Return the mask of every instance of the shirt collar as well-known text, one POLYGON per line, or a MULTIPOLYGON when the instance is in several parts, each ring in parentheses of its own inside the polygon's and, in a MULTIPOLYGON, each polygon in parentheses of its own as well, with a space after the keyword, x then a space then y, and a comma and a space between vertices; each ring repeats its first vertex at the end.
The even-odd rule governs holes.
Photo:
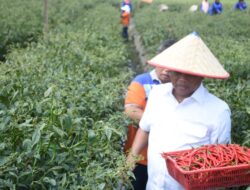
POLYGON ((202 83, 201 84, 191 96, 191 98, 192 98, 198 102, 198 103, 202 103, 204 100, 205 94, 207 90, 205 88, 202 83))
POLYGON ((156 73, 155 69, 153 69, 150 73, 150 75, 153 81, 156 81, 160 83, 161 85, 161 82, 156 73))

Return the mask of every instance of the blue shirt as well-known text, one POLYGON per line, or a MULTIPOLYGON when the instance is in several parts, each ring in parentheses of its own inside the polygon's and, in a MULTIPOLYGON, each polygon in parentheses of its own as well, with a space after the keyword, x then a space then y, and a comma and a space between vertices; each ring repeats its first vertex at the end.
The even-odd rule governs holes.
POLYGON ((218 2, 214 2, 209 9, 209 14, 212 15, 217 14, 221 14, 222 12, 222 3, 218 2))
POLYGON ((135 78, 132 82, 136 82, 140 84, 142 85, 140 86, 143 86, 146 96, 146 100, 147 100, 151 90, 154 85, 156 85, 160 84, 160 83, 159 79, 155 78, 153 74, 154 70, 149 73, 144 73, 137 76, 135 78))
POLYGON ((246 2, 239 2, 235 4, 234 9, 235 10, 242 10, 242 11, 246 9, 247 7, 247 6, 246 2))

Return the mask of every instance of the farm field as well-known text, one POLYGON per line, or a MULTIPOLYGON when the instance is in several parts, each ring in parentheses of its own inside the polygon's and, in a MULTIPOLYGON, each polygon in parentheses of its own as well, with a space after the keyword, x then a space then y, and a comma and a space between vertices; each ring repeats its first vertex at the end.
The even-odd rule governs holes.
MULTIPOLYGON (((49 19, 49 30, 48 34, 43 34, 43 2, 38 0, 0 0, 0 61, 0 186, 0 190, 52 189, 113 190, 130 189, 128 178, 131 174, 125 164, 125 158, 121 146, 121 140, 126 138, 126 132, 127 126, 130 121, 123 113, 123 100, 126 92, 127 86, 135 73, 131 67, 131 55, 132 39, 126 44, 121 37, 120 12, 119 8, 120 2, 116 0, 57 0, 49 1, 48 7, 49 19)), ((228 102, 232 112, 232 142, 250 147, 250 32, 250 12, 232 12, 232 7, 235 1, 231 0, 223 0, 224 8, 222 15, 216 16, 205 15, 199 12, 190 13, 188 10, 191 5, 200 2, 195 0, 156 0, 151 4, 139 4, 139 0, 133 0, 133 20, 137 30, 141 36, 141 41, 146 52, 145 56, 149 59, 155 55, 155 51, 161 42, 166 39, 179 39, 196 30, 232 76, 226 81, 205 80, 206 86, 215 94, 228 102), (162 2, 169 6, 169 10, 165 12, 159 12, 159 6, 162 2)))

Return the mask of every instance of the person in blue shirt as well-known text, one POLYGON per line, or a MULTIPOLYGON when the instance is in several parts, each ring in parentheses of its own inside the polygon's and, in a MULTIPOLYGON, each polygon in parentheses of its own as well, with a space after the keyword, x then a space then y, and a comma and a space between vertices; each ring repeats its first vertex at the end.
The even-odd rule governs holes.
POLYGON ((221 2, 219 1, 221 0, 215 0, 213 4, 210 6, 209 11, 208 11, 210 15, 219 14, 223 13, 222 12, 223 7, 221 2))
POLYGON ((243 0, 239 0, 234 6, 234 10, 241 10, 242 11, 247 9, 247 5, 245 1, 243 0))

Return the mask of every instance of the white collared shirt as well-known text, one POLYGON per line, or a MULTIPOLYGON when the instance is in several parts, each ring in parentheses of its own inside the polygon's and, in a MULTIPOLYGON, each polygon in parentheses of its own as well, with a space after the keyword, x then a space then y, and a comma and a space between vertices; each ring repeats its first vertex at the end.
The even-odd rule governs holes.
POLYGON ((231 121, 230 117, 231 113, 229 107, 225 102, 208 92, 202 85, 189 97, 185 99, 180 103, 175 99, 172 93, 173 86, 170 82, 166 84, 158 85, 154 87, 150 94, 146 108, 146 109, 140 122, 140 128, 145 131, 149 132, 148 157, 148 177, 147 190, 178 190, 183 188, 168 174, 165 161, 161 156, 161 153, 198 147, 205 144, 224 143, 228 143, 232 140, 230 136, 231 130, 231 121))

